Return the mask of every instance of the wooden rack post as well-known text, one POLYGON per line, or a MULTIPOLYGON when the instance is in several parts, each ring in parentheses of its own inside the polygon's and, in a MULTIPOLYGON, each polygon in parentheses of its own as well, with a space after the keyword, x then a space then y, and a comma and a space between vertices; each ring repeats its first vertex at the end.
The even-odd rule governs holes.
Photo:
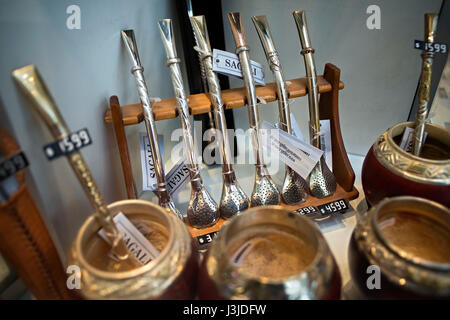
MULTIPOLYGON (((330 63, 326 63, 323 76, 318 76, 318 83, 320 96, 319 107, 320 120, 330 119, 333 161, 333 171, 338 185, 335 193, 331 196, 323 199, 319 199, 309 195, 307 201, 297 206, 281 205, 293 210, 297 210, 304 207, 321 205, 333 201, 341 199, 351 200, 357 198, 359 194, 354 185, 355 175, 348 158, 341 134, 338 105, 339 91, 344 88, 344 84, 340 80, 340 69, 330 63)), ((132 175, 126 136, 124 130, 124 126, 139 124, 144 118, 141 103, 121 106, 116 96, 112 96, 110 100, 110 109, 105 112, 104 120, 108 123, 113 123, 121 160, 127 192, 129 198, 137 198, 135 183, 132 175)), ((152 103, 152 112, 156 121, 174 118, 178 116, 175 97, 152 103)), ((246 106, 246 99, 245 88, 222 90, 222 96, 226 110, 246 106)), ((210 112, 212 107, 208 94, 201 93, 188 96, 189 102, 189 111, 192 115, 210 112)), ((307 92, 306 78, 291 79, 287 89, 289 98, 295 98, 305 96, 307 92)), ((264 86, 256 86, 256 95, 268 102, 277 101, 276 87, 275 83, 269 83, 264 86)), ((203 229, 196 229, 190 226, 186 219, 186 223, 193 237, 197 237, 201 245, 200 238, 218 231, 225 221, 222 217, 217 224, 212 227, 203 229)))

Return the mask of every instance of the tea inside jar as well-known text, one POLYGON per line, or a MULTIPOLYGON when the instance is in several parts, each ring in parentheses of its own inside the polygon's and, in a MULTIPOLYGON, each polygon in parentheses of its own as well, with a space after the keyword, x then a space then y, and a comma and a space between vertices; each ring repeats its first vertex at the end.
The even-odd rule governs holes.
POLYGON ((396 212, 394 213, 386 214, 378 224, 379 230, 389 243, 414 256, 430 261, 440 263, 450 263, 450 231, 449 229, 426 217, 406 212, 396 212))
MULTIPOLYGON (((110 245, 106 241, 96 234, 94 234, 88 242, 88 245, 84 248, 87 261, 94 267, 103 271, 114 272, 120 272, 129 271, 137 268, 127 260, 123 261, 118 261, 112 257, 110 253, 111 249, 110 245)), ((132 221, 133 223, 149 242, 160 252, 164 249, 169 239, 169 235, 167 229, 160 224, 152 221, 146 221, 141 220, 137 221, 132 221)))
POLYGON ((251 277, 265 277, 275 281, 283 279, 297 274, 306 269, 315 257, 315 249, 300 238, 286 232, 271 230, 257 229, 230 242, 227 252, 233 263, 239 266, 239 271, 251 277))

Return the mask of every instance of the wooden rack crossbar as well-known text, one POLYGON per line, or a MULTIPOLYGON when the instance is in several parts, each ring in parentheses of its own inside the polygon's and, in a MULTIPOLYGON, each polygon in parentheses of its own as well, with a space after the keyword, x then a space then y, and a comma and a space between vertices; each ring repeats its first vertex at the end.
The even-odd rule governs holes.
MULTIPOLYGON (((152 103, 152 107, 153 115, 155 120, 162 120, 176 118, 178 115, 175 98, 169 98, 156 102, 152 103)), ((222 91, 222 98, 226 109, 231 109, 246 106, 245 88, 236 88, 222 91)), ((212 107, 210 98, 207 94, 201 93, 188 96, 189 111, 191 115, 201 114, 210 112, 212 107)), ((141 103, 122 106, 123 122, 124 126, 140 123, 144 118, 141 103)), ((289 98, 295 98, 305 96, 307 93, 306 78, 296 78, 288 81, 287 89, 289 98)), ((264 86, 256 86, 256 95, 268 102, 277 101, 276 87, 276 83, 269 83, 264 86)), ((331 92, 332 88, 331 84, 321 76, 318 76, 319 93, 331 92)), ((112 117, 111 110, 107 110, 104 118, 106 123, 112 123, 112 117)), ((339 81, 339 89, 344 89, 344 83, 339 81)))
MULTIPOLYGON (((333 173, 338 184, 336 192, 331 196, 320 200, 310 195, 305 202, 296 206, 281 204, 291 210, 295 210, 309 206, 317 206, 342 199, 351 200, 357 198, 359 193, 354 186, 355 175, 348 158, 343 141, 341 132, 338 107, 339 91, 344 88, 344 84, 340 80, 340 69, 332 64, 326 63, 323 76, 318 76, 318 83, 320 96, 319 107, 319 116, 321 120, 330 119, 333 163, 333 173)), ((117 96, 111 96, 110 101, 110 109, 106 111, 104 119, 106 123, 113 123, 123 171, 128 198, 137 198, 137 192, 132 172, 128 149, 128 145, 124 127, 140 123, 144 119, 141 104, 135 104, 120 106, 117 96)), ((152 103, 152 109, 155 120, 162 120, 178 117, 175 97, 152 103)), ((246 102, 245 88, 222 90, 222 96, 226 109, 230 109, 245 106, 246 102)), ((209 112, 211 108, 211 102, 207 94, 196 94, 188 96, 191 115, 209 112)), ((308 92, 306 84, 307 78, 290 79, 287 87, 289 99, 305 96, 308 92)), ((265 86, 256 86, 256 95, 268 102, 277 101, 276 87, 275 83, 269 83, 265 86)), ((212 227, 204 229, 196 229, 190 226, 186 219, 187 227, 193 237, 201 237, 217 231, 226 221, 220 218, 219 222, 212 227)))

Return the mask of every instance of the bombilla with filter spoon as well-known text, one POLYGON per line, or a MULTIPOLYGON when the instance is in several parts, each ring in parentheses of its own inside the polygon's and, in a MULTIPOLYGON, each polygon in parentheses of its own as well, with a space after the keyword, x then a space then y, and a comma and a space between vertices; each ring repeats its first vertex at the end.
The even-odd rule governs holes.
POLYGON ((177 55, 171 19, 162 19, 158 24, 167 57, 167 65, 169 66, 171 78, 177 102, 177 107, 183 132, 183 137, 189 162, 189 167, 191 183, 191 197, 188 205, 187 214, 187 218, 192 226, 198 228, 203 228, 211 226, 215 224, 219 218, 219 211, 216 203, 204 185, 200 173, 199 166, 195 152, 194 143, 191 126, 189 118, 188 102, 185 94, 180 67, 180 60, 177 55))
MULTIPOLYGON (((143 266, 137 260, 134 255, 130 253, 123 239, 123 233, 119 231, 108 208, 100 192, 84 159, 79 151, 74 151, 65 155, 80 183, 92 206, 95 210, 95 216, 98 222, 103 228, 111 246, 112 253, 123 263, 130 263, 134 266, 143 266)), ((27 65, 27 66, 14 70, 12 74, 21 89, 30 100, 33 107, 44 121, 53 136, 56 140, 60 140, 69 137, 71 133, 58 108, 37 69, 34 65, 27 65)))
MULTIPOLYGON (((278 103, 280 118, 280 129, 290 134, 292 134, 290 115, 290 109, 286 84, 283 78, 282 70, 279 56, 274 44, 268 22, 266 16, 253 16, 252 19, 260 39, 271 70, 275 79, 278 98, 278 103)), ((306 181, 296 172, 288 166, 286 166, 286 173, 281 195, 284 202, 290 205, 298 204, 305 201, 308 195, 308 189, 306 181)))
POLYGON ((249 199, 240 186, 237 180, 232 164, 229 139, 224 111, 224 105, 221 94, 221 90, 217 75, 213 71, 212 53, 209 40, 205 17, 203 16, 194 16, 190 18, 197 45, 196 50, 200 53, 209 89, 209 95, 212 102, 216 131, 216 137, 222 158, 222 175, 223 185, 221 198, 219 206, 220 213, 223 218, 229 218, 241 212, 249 207, 249 199))
MULTIPOLYGON (((306 22, 306 16, 304 11, 294 11, 293 14, 297 27, 300 38, 302 49, 301 53, 304 59, 307 76, 308 97, 310 120, 310 144, 320 150, 320 124, 319 111, 318 88, 316 69, 313 55, 314 50, 311 46, 309 35, 306 22)), ((310 174, 307 180, 310 193, 317 198, 322 198, 330 196, 336 191, 337 184, 334 175, 328 167, 323 155, 310 174)))
POLYGON ((121 34, 132 63, 132 67, 131 72, 135 78, 138 91, 142 106, 147 134, 153 161, 157 183, 157 193, 159 201, 159 205, 176 215, 181 219, 183 218, 182 214, 177 210, 171 198, 166 182, 164 166, 164 162, 161 156, 159 144, 158 143, 156 127, 151 107, 149 91, 144 77, 143 68, 141 64, 135 37, 133 30, 122 30, 121 34))
POLYGON ((257 107, 256 93, 253 75, 250 63, 249 50, 247 45, 242 23, 240 13, 229 13, 227 14, 234 38, 236 46, 236 53, 239 57, 242 72, 246 90, 250 128, 251 129, 253 149, 255 158, 255 182, 251 198, 251 206, 272 205, 276 205, 280 203, 280 194, 276 186, 268 172, 267 168, 264 162, 259 129, 259 115, 257 107))

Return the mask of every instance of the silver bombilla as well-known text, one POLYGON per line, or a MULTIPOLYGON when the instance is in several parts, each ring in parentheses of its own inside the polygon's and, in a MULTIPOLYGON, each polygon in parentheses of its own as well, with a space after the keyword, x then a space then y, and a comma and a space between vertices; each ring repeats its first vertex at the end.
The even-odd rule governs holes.
POLYGON ((141 63, 133 30, 122 30, 121 34, 132 63, 132 67, 131 72, 135 78, 144 115, 144 120, 153 160, 157 182, 157 192, 159 200, 159 205, 165 208, 170 212, 176 214, 182 220, 183 216, 176 208, 172 200, 167 187, 165 176, 164 164, 161 155, 157 137, 156 126, 151 108, 149 93, 145 80, 141 63))
POLYGON ((189 118, 188 104, 183 85, 181 71, 179 66, 180 60, 177 56, 174 36, 173 34, 172 21, 169 19, 159 20, 158 24, 167 57, 167 65, 169 66, 171 78, 177 102, 177 107, 183 132, 183 137, 189 164, 191 183, 191 197, 188 205, 187 214, 188 219, 191 225, 196 228, 203 228, 211 226, 215 224, 219 218, 219 211, 216 203, 206 188, 204 187, 199 168, 194 146, 191 126, 189 118))
POLYGON ((234 170, 231 163, 231 155, 224 111, 224 106, 221 95, 221 90, 217 76, 213 71, 212 55, 205 18, 204 16, 194 16, 190 18, 197 45, 197 51, 200 52, 202 61, 208 84, 210 96, 214 110, 214 117, 218 143, 222 157, 222 171, 223 185, 221 198, 219 206, 219 210, 222 217, 228 219, 249 207, 249 200, 237 181, 234 170))
MULTIPOLYGON (((304 58, 307 77, 308 98, 310 119, 310 143, 315 147, 320 149, 320 135, 319 137, 320 127, 318 89, 316 70, 313 54, 314 50, 311 46, 306 21, 305 11, 294 11, 293 14, 300 37, 302 48, 301 52, 304 58)), ((326 164, 324 157, 323 155, 317 164, 313 169, 308 179, 308 184, 310 192, 312 195, 318 198, 322 198, 330 196, 336 191, 337 184, 333 174, 326 164)))
POLYGON ((280 194, 275 184, 269 174, 266 166, 264 162, 259 133, 259 114, 257 108, 256 94, 253 75, 251 69, 249 54, 249 49, 247 45, 240 15, 240 13, 227 13, 228 17, 236 44, 236 54, 238 54, 246 90, 250 127, 252 131, 252 141, 255 158, 255 182, 253 192, 251 198, 251 206, 270 205, 275 205, 280 203, 280 194))
MULTIPOLYGON (((279 59, 278 53, 273 42, 272 37, 267 19, 265 16, 253 16, 252 19, 255 26, 264 49, 265 54, 275 79, 278 98, 278 103, 280 118, 280 129, 292 135, 291 121, 290 120, 290 109, 285 82, 283 78, 281 65, 279 59)), ((286 173, 282 191, 281 193, 283 201, 291 206, 305 201, 308 195, 308 187, 306 181, 296 172, 288 166, 286 166, 286 173)))

